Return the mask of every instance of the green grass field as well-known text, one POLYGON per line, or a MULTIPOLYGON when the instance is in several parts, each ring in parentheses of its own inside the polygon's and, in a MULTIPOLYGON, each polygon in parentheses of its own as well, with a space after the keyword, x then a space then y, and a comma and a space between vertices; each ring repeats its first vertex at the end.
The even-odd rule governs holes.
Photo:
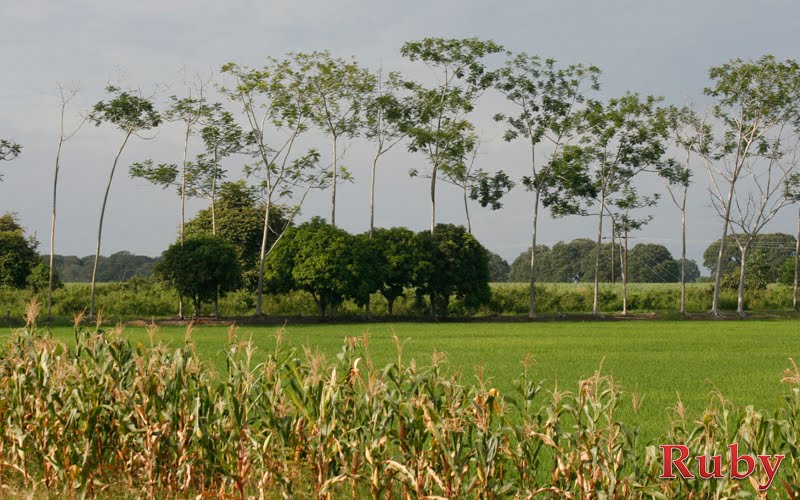
MULTIPOLYGON (((625 391, 625 400, 618 416, 628 424, 639 423, 644 439, 654 439, 668 430, 670 414, 679 394, 693 420, 699 417, 711 398, 710 392, 717 389, 737 404, 754 406, 772 414, 785 391, 780 378, 790 363, 789 358, 800 358, 800 323, 792 320, 766 320, 762 321, 650 321, 513 323, 414 323, 349 325, 337 324, 288 324, 285 340, 296 346, 308 345, 332 357, 339 351, 344 338, 369 333, 369 352, 378 367, 396 358, 396 351, 392 337, 393 331, 404 343, 404 359, 416 359, 418 364, 430 364, 433 351, 448 353, 448 369, 461 372, 463 383, 476 383, 476 367, 483 365, 489 384, 507 395, 513 390, 513 381, 521 372, 523 359, 529 352, 535 360, 532 372, 535 378, 543 380, 545 390, 550 392, 557 382, 559 390, 575 390, 579 380, 590 375, 602 365, 603 372, 612 374, 625 391), (639 414, 634 416, 630 399, 635 388, 643 399, 639 414)), ((218 370, 225 370, 221 353, 227 340, 227 327, 197 327, 192 336, 200 356, 215 364, 218 370)), ((275 327, 241 327, 238 338, 251 337, 259 349, 272 349, 275 341, 275 327)), ((160 331, 160 339, 176 346, 183 342, 185 328, 164 326, 160 331)), ((52 336, 67 343, 73 343, 71 328, 53 328, 52 336)), ((126 333, 132 341, 148 341, 145 329, 128 327, 126 333)))

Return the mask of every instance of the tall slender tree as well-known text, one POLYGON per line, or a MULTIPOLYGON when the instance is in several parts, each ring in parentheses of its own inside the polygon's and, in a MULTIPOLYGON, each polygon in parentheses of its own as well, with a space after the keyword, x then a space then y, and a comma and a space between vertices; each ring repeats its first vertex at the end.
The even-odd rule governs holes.
POLYGON ((303 193, 292 217, 298 212, 311 188, 325 187, 330 171, 319 166, 319 153, 313 149, 297 156, 294 150, 296 139, 309 128, 310 113, 306 102, 304 74, 293 69, 292 60, 278 60, 270 58, 264 68, 251 68, 230 63, 223 66, 222 72, 235 79, 235 85, 221 89, 228 98, 240 104, 249 128, 248 136, 253 150, 254 163, 246 168, 246 174, 258 176, 265 201, 264 226, 260 253, 257 292, 256 315, 263 315, 264 267, 265 261, 269 253, 288 227, 274 228, 270 227, 270 209, 278 200, 289 198, 296 189, 303 193), (268 246, 268 235, 272 229, 279 236, 268 246))
POLYGON ((530 149, 530 175, 523 177, 523 183, 529 191, 533 193, 530 272, 529 318, 536 317, 535 285, 537 277, 536 258, 539 212, 543 200, 560 180, 554 178, 551 159, 558 155, 562 147, 573 143, 578 137, 578 126, 586 96, 590 93, 598 91, 600 70, 596 67, 579 64, 561 67, 552 59, 543 60, 536 56, 522 53, 512 56, 500 71, 496 87, 516 109, 515 114, 499 114, 495 116, 495 121, 504 121, 508 127, 504 135, 506 142, 521 138, 528 142, 530 149))
POLYGON ((212 235, 216 236, 217 231, 216 216, 216 205, 218 184, 224 177, 226 172, 221 166, 221 162, 226 158, 234 154, 242 152, 246 139, 243 129, 236 121, 233 115, 224 109, 219 102, 211 106, 200 131, 205 150, 202 154, 198 155, 194 163, 190 166, 188 174, 188 189, 190 196, 207 198, 210 202, 212 223, 212 235))
MULTIPOLYGON (((503 47, 491 40, 485 41, 476 38, 458 39, 426 38, 419 41, 406 42, 401 49, 401 54, 411 61, 422 61, 432 70, 437 83, 432 88, 409 80, 403 84, 409 94, 408 107, 403 119, 402 130, 409 136, 408 149, 412 152, 424 153, 430 168, 430 197, 431 207, 430 230, 432 235, 436 226, 436 184, 441 175, 440 170, 446 170, 463 159, 468 151, 465 147, 470 143, 465 139, 471 135, 474 127, 466 118, 473 109, 477 100, 483 92, 493 84, 496 74, 488 69, 485 60, 488 56, 502 52, 503 47)), ((411 169, 412 177, 420 172, 416 169, 411 169)))
POLYGON ((623 97, 610 99, 607 103, 596 101, 589 102, 585 115, 584 134, 579 145, 565 146, 554 160, 553 171, 560 181, 556 189, 549 193, 545 204, 553 204, 555 215, 588 214, 588 206, 596 207, 594 214, 598 217, 593 298, 593 315, 599 318, 599 302, 600 268, 604 222, 610 201, 627 187, 631 186, 635 177, 647 169, 653 169, 664 160, 668 135, 668 126, 666 110, 657 106, 661 99, 652 96, 642 97, 634 93, 627 93, 623 97), (588 173, 593 177, 590 187, 585 182, 588 173))
POLYGON ((489 207, 493 210, 499 210, 502 206, 502 198, 516 185, 505 172, 501 170, 492 174, 481 168, 474 166, 479 153, 480 141, 470 135, 464 138, 469 144, 462 148, 464 154, 470 157, 451 163, 447 169, 443 170, 443 180, 455 186, 461 191, 466 221, 467 230, 471 235, 471 219, 469 209, 469 200, 477 201, 481 207, 489 207))
POLYGON ((800 120, 800 66, 795 60, 779 61, 773 56, 766 55, 757 60, 734 59, 722 65, 710 68, 711 85, 704 90, 705 94, 715 99, 711 114, 717 119, 714 144, 703 157, 711 182, 710 194, 723 221, 721 243, 714 278, 714 287, 711 309, 712 314, 720 316, 719 295, 723 269, 723 256, 730 226, 732 209, 747 202, 737 199, 737 187, 741 179, 751 173, 748 166, 758 162, 761 166, 773 164, 788 133, 794 133, 800 120))
POLYGON ((738 192, 735 196, 733 205, 729 210, 725 211, 725 199, 716 185, 712 186, 712 204, 720 216, 726 213, 731 225, 731 232, 741 254, 737 304, 737 314, 741 317, 745 315, 744 308, 745 277, 748 253, 752 243, 768 223, 785 207, 794 203, 792 197, 786 196, 786 192, 797 192, 800 187, 796 175, 800 162, 796 151, 793 153, 787 148, 783 137, 777 137, 760 145, 761 157, 746 163, 744 167, 745 177, 739 180, 739 187, 750 187, 745 193, 738 192))
POLYGON ((708 115, 701 117, 688 105, 679 107, 673 106, 668 109, 668 117, 672 140, 682 154, 682 159, 671 159, 663 163, 656 172, 664 182, 667 191, 673 203, 680 212, 681 220, 681 256, 680 260, 681 284, 680 315, 688 316, 686 305, 686 267, 687 263, 686 250, 686 227, 687 221, 686 212, 689 187, 691 183, 693 174, 693 155, 698 154, 708 154, 711 139, 710 132, 710 127, 707 122, 708 115))
POLYGON ((65 117, 67 108, 72 100, 77 96, 79 89, 77 85, 67 88, 58 83, 59 103, 59 139, 57 147, 54 170, 50 236, 50 243, 47 300, 47 313, 48 321, 52 320, 52 295, 54 284, 55 229, 56 225, 58 180, 59 175, 62 149, 63 145, 76 134, 85 123, 88 117, 83 117, 77 126, 68 133, 65 128, 65 117))
POLYGON ((789 200, 798 206, 797 227, 797 233, 795 241, 794 269, 793 280, 793 309, 796 313, 800 308, 798 301, 800 293, 800 228, 800 189, 796 188, 800 185, 800 173, 794 173, 786 184, 785 195, 789 200))
POLYGON ((203 141, 205 150, 192 161, 187 160, 182 167, 175 163, 166 163, 156 164, 150 159, 132 164, 129 170, 131 177, 140 178, 163 188, 175 187, 182 200, 181 205, 185 203, 184 198, 207 198, 211 205, 212 236, 216 234, 216 212, 215 208, 217 187, 220 181, 224 179, 225 171, 221 165, 222 159, 243 150, 245 138, 242 128, 236 123, 232 114, 222 108, 220 103, 207 106, 202 122, 198 124, 198 131, 203 141))
POLYGON ((102 202, 98 226, 96 250, 92 274, 89 316, 93 317, 95 304, 97 269, 100 254, 104 217, 111 186, 119 160, 127 144, 133 136, 140 137, 140 133, 154 128, 160 125, 162 119, 151 98, 144 97, 137 93, 111 85, 106 88, 110 99, 96 103, 88 119, 97 126, 107 122, 116 127, 122 134, 122 140, 116 151, 109 175, 102 202))
POLYGON ((293 53, 288 55, 293 64, 293 71, 298 73, 296 81, 302 82, 302 90, 298 95, 302 97, 304 107, 312 123, 330 138, 332 155, 331 202, 331 225, 336 226, 336 203, 338 178, 341 174, 345 180, 350 178, 349 172, 344 168, 340 173, 339 159, 340 155, 338 147, 340 140, 354 137, 360 132, 365 104, 369 95, 373 93, 376 85, 376 77, 368 70, 360 66, 354 59, 335 58, 327 51, 309 53, 293 53))
POLYGON ((384 80, 382 68, 377 71, 375 78, 376 83, 372 92, 367 95, 364 107, 364 116, 363 129, 364 135, 375 147, 371 168, 370 189, 370 212, 369 233, 371 237, 374 231, 377 167, 382 156, 387 153, 404 139, 406 135, 401 126, 402 122, 401 117, 405 112, 406 108, 399 93, 401 88, 401 82, 399 73, 392 73, 384 80))
MULTIPOLYGON (((610 200, 608 204, 610 217, 612 222, 612 230, 611 243, 612 249, 616 246, 615 233, 619 239, 621 251, 619 255, 623 294, 623 316, 628 314, 628 284, 630 277, 628 272, 629 238, 631 232, 640 230, 653 219, 652 215, 636 218, 634 212, 640 209, 653 206, 657 203, 658 195, 650 196, 643 196, 639 194, 634 186, 630 184, 625 184, 617 198, 610 200)), ((612 271, 616 265, 612 260, 612 271)))
MULTIPOLYGON (((170 122, 182 123, 184 131, 183 138, 182 157, 179 168, 172 164, 162 164, 155 166, 151 160, 134 164, 130 169, 131 176, 144 178, 155 184, 164 186, 169 183, 165 180, 169 175, 169 171, 173 169, 180 172, 179 182, 180 210, 179 243, 184 244, 185 211, 188 173, 190 163, 189 156, 190 141, 200 123, 209 114, 209 107, 204 96, 206 82, 199 81, 194 85, 186 85, 187 96, 180 98, 174 95, 170 97, 170 104, 163 114, 163 119, 170 122)), ((179 317, 183 318, 183 303, 182 298, 179 302, 179 317)))

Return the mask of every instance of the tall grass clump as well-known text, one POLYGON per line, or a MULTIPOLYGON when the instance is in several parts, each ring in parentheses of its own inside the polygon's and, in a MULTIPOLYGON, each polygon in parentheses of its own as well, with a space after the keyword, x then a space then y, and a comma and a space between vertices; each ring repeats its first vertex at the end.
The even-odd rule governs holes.
MULTIPOLYGON (((15 332, 0 352, 0 479, 6 491, 37 496, 98 496, 264 498, 693 498, 767 496, 756 489, 760 475, 749 481, 662 480, 657 443, 686 444, 693 454, 726 454, 728 443, 739 443, 741 453, 788 455, 769 496, 797 497, 800 462, 800 372, 793 362, 782 378, 789 389, 780 406, 770 413, 739 407, 717 394, 698 422, 687 421, 682 405, 676 404, 672 425, 656 442, 642 443, 636 423, 617 419, 624 389, 600 369, 571 392, 557 388, 546 394, 531 373, 532 360, 528 358, 511 394, 500 394, 478 366, 473 384, 447 369, 447 355, 437 352, 426 367, 404 358, 402 343, 397 339, 396 360, 383 367, 373 364, 367 336, 346 339, 338 355, 329 358, 309 347, 298 349, 281 342, 281 329, 274 351, 256 357, 254 344, 230 327, 224 372, 217 373, 196 355, 189 324, 182 345, 172 348, 160 342, 157 326, 148 328, 149 340, 132 346, 121 326, 106 328, 99 314, 93 326, 84 326, 82 314, 74 319, 74 348, 52 340, 36 323, 40 306, 35 300, 28 304, 25 327, 15 332)), ((626 397, 638 412, 639 396, 626 397)))

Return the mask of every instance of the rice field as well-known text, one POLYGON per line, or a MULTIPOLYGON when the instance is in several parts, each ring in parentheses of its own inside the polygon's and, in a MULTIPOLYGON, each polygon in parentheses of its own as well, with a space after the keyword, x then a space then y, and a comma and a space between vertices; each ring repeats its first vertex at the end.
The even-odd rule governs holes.
POLYGON ((0 450, 2 487, 22 495, 264 497, 373 498, 396 497, 544 497, 673 498, 691 491, 691 497, 736 496, 771 486, 794 498, 800 491, 800 451, 796 447, 800 409, 800 370, 793 360, 800 348, 795 320, 729 321, 615 321, 506 323, 288 324, 283 328, 184 327, 37 329, 31 320, 38 306, 31 304, 27 328, 8 333, 0 361, 0 450), (676 481, 662 478, 658 444, 683 444, 694 454, 722 453, 734 441, 749 453, 787 456, 785 468, 757 471, 749 482, 730 479, 676 481))
MULTIPOLYGON (((475 384, 480 369, 489 386, 497 388, 501 394, 510 394, 523 369, 523 359, 532 356, 531 378, 543 381, 543 390, 576 391, 577 383, 600 369, 621 385, 624 399, 618 417, 628 423, 639 423, 644 439, 654 439, 668 430, 672 409, 680 398, 692 419, 698 418, 716 390, 738 405, 752 405, 759 409, 774 410, 787 390, 780 381, 792 358, 800 360, 800 322, 795 320, 723 321, 639 321, 509 323, 287 324, 284 341, 296 346, 309 346, 331 358, 340 351, 344 338, 369 333, 369 354, 378 367, 393 362, 397 356, 393 335, 402 340, 404 360, 414 359, 420 364, 430 364, 434 352, 446 354, 446 370, 460 373, 462 383, 475 384), (641 403, 638 414, 634 414, 631 402, 635 391, 641 403)), ((213 363, 218 371, 225 371, 224 350, 228 339, 227 326, 199 326, 191 334, 201 358, 213 363)), ((257 347, 256 360, 274 348, 276 328, 269 326, 244 326, 237 331, 240 338, 251 338, 257 347)), ((158 334, 161 340, 177 347, 184 342, 185 327, 161 327, 158 334)), ((130 340, 148 342, 145 328, 127 327, 125 331, 130 340)), ((66 343, 74 343, 72 328, 52 329, 53 337, 66 343)))

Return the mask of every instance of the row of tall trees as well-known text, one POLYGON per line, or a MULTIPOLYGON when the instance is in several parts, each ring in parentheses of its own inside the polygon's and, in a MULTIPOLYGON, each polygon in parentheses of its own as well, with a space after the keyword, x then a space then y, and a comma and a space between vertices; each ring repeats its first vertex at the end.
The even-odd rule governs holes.
MULTIPOLYGON (((212 236, 218 232, 216 205, 219 187, 229 168, 228 158, 236 154, 245 157, 244 173, 263 201, 263 223, 256 276, 257 314, 261 314, 267 261, 312 189, 330 189, 330 226, 336 227, 337 186, 352 175, 342 164, 347 144, 360 135, 373 144, 369 235, 374 233, 375 186, 380 158, 400 144, 425 159, 426 167, 410 169, 410 176, 429 179, 430 233, 435 235, 438 181, 456 185, 463 193, 466 225, 470 228, 469 199, 496 210, 502 207, 502 198, 518 182, 531 193, 530 318, 536 315, 535 283, 541 274, 538 269, 539 216, 546 209, 553 217, 588 216, 596 218, 593 313, 598 316, 603 244, 609 233, 623 286, 623 302, 626 306, 630 236, 651 221, 646 209, 659 201, 661 193, 642 192, 642 176, 660 177, 681 218, 681 312, 685 314, 687 196, 698 169, 707 171, 712 203, 722 222, 722 242, 731 235, 741 254, 738 314, 743 314, 747 253, 753 241, 784 207, 799 202, 798 143, 800 124, 800 66, 767 55, 757 60, 733 60, 709 70, 710 83, 704 92, 713 104, 706 110, 666 104, 663 98, 631 92, 606 99, 600 97, 600 69, 587 64, 565 64, 524 53, 510 53, 493 40, 428 38, 403 44, 399 52, 411 62, 422 64, 432 73, 427 81, 413 81, 396 72, 366 69, 353 58, 337 58, 328 52, 290 53, 281 58, 269 57, 261 68, 229 63, 221 67, 222 84, 200 79, 186 83, 183 95, 170 96, 166 109, 159 110, 154 97, 110 85, 108 99, 98 102, 73 131, 66 132, 62 119, 53 190, 53 228, 61 147, 86 122, 112 125, 121 132, 100 210, 95 261, 99 259, 105 210, 115 172, 126 145, 134 138, 144 138, 164 121, 180 123, 185 134, 178 162, 139 161, 130 165, 129 174, 178 191, 181 199, 179 242, 185 239, 185 201, 187 197, 209 198, 212 236), (505 96, 508 106, 493 118, 505 126, 505 141, 524 140, 530 149, 529 173, 516 181, 502 171, 487 172, 474 164, 481 141, 472 116, 480 97, 491 90, 505 96), (331 154, 300 147, 299 138, 312 129, 326 135, 331 154), (227 104, 213 101, 211 95, 227 99, 227 104), (276 210, 282 217, 273 223, 276 210)), ((719 314, 719 287, 723 273, 722 244, 716 270, 711 312, 719 314)), ((19 154, 19 147, 3 141, 4 158, 19 154)), ((62 116, 75 91, 61 91, 62 116)), ((93 291, 89 314, 95 312, 93 291)))

